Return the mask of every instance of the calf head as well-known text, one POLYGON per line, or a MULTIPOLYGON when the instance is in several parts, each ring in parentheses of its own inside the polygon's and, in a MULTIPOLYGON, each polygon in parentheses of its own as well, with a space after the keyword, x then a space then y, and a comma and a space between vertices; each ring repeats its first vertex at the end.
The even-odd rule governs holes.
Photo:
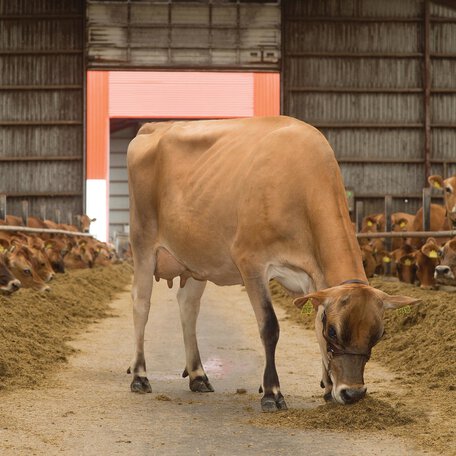
POLYGON ((363 265, 366 275, 366 277, 370 278, 373 277, 376 267, 377 266, 372 247, 369 245, 362 245, 361 248, 362 257, 363 265))
POLYGON ((428 181, 433 187, 443 191, 444 193, 444 201, 448 219, 453 228, 456 228, 456 175, 455 175, 444 180, 441 176, 437 175, 433 175, 428 178, 428 181))
POLYGON ((441 251, 441 260, 440 265, 436 266, 434 274, 434 278, 440 281, 450 285, 456 285, 456 237, 446 243, 441 251))
POLYGON ((332 399, 342 404, 354 403, 363 398, 366 392, 366 388, 364 384, 364 369, 373 348, 383 335, 384 331, 383 322, 384 309, 396 309, 404 306, 416 304, 418 300, 403 296, 391 296, 367 285, 351 284, 337 286, 310 294, 295 300, 295 304, 299 309, 310 300, 317 313, 315 324, 317 338, 322 356, 323 368, 323 374, 322 385, 325 389, 325 400, 332 399))

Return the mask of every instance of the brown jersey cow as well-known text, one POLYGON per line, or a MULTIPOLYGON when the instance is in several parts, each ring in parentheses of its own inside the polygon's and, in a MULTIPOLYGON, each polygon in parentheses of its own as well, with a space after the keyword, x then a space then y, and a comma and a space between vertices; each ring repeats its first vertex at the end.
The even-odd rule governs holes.
POLYGON ((129 145, 127 156, 130 194, 130 234, 135 271, 132 291, 136 349, 130 370, 134 376, 131 386, 133 392, 151 392, 146 373, 144 350, 144 330, 149 310, 152 287, 151 273, 172 283, 174 278, 181 279, 178 294, 186 351, 186 366, 184 374, 189 376, 191 391, 208 392, 213 390, 201 362, 195 331, 200 300, 207 280, 219 285, 244 284, 254 310, 265 352, 266 363, 262 383, 262 410, 273 411, 286 408, 275 364, 275 350, 279 335, 279 325, 272 306, 268 283, 273 277, 292 293, 303 296, 295 301, 299 308, 310 300, 317 312, 316 326, 323 362, 323 381, 327 397, 344 404, 358 401, 365 395, 363 372, 373 347, 383 335, 383 310, 415 303, 415 299, 399 296, 390 296, 368 285, 359 248, 349 215, 342 177, 332 149, 322 134, 310 125, 287 116, 215 121, 146 123, 129 145))

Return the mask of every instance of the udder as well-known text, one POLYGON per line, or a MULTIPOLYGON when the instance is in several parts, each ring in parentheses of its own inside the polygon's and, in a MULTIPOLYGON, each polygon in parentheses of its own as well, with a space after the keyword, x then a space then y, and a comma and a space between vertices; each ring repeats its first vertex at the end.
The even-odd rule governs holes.
POLYGON ((155 268, 154 275, 157 281, 164 279, 168 281, 168 286, 172 287, 173 279, 179 276, 181 279, 181 288, 185 285, 187 278, 191 276, 190 271, 171 254, 167 249, 161 247, 157 250, 156 259, 156 264, 155 268))

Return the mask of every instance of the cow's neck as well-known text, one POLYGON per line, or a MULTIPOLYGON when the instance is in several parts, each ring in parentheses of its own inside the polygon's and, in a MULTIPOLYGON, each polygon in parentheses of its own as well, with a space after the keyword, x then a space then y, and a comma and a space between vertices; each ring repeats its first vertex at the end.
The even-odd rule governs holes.
POLYGON ((336 286, 346 281, 355 279, 368 282, 362 262, 362 255, 350 221, 347 216, 345 221, 345 216, 339 223, 331 224, 326 224, 320 223, 317 231, 314 237, 315 250, 317 257, 316 259, 320 267, 327 286, 336 286))

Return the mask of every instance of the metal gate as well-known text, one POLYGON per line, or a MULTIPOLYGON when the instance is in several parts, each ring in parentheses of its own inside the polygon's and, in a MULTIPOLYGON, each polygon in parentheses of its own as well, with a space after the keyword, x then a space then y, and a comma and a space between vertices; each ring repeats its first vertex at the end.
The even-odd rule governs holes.
POLYGON ((325 134, 335 151, 343 173, 346 186, 354 190, 356 199, 363 200, 368 213, 383 211, 383 195, 393 194, 393 209, 414 213, 420 204, 421 191, 429 174, 451 175, 456 172, 456 10, 424 0, 383 1, 359 0, 291 0, 283 3, 283 112, 301 119, 317 127, 325 134))
POLYGON ((48 218, 54 217, 54 209, 61 209, 64 216, 69 210, 74 214, 82 213, 84 136, 83 129, 84 72, 83 51, 83 39, 84 5, 80 0, 68 0, 64 2, 49 0, 29 1, 6 1, 0 3, 0 129, 0 192, 8 195, 8 212, 19 214, 21 199, 29 200, 31 214, 40 214, 40 207, 45 204, 48 218))

